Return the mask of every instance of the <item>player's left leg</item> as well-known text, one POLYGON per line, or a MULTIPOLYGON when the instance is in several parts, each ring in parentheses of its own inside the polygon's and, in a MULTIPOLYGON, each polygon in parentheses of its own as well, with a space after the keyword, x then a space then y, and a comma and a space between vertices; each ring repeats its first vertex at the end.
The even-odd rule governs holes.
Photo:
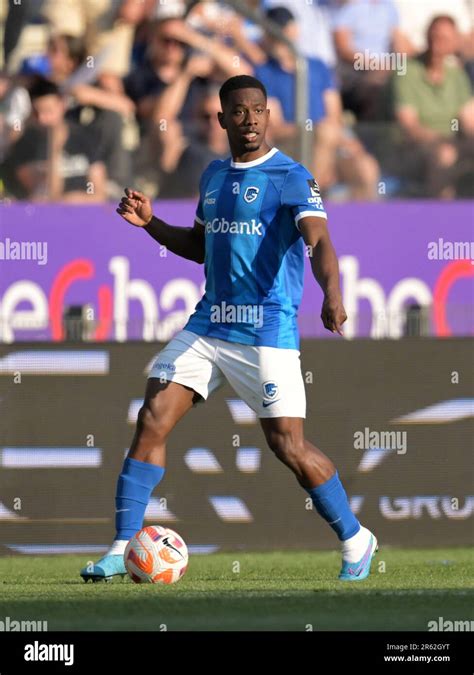
POLYGON ((304 438, 303 421, 306 415, 306 400, 298 350, 249 346, 216 340, 216 363, 234 389, 258 415, 269 446, 280 460, 292 470, 300 484, 310 495, 316 510, 328 523, 336 533, 342 545, 343 564, 339 578, 345 580, 360 580, 368 577, 372 557, 377 547, 377 541, 370 531, 361 525, 351 510, 346 494, 334 465, 322 452, 304 438))
POLYGON ((318 514, 325 519, 338 536, 342 546, 342 568, 339 576, 340 580, 363 580, 369 575, 372 558, 377 549, 377 540, 371 532, 361 525, 351 510, 347 496, 334 465, 330 459, 315 446, 304 438, 303 419, 296 417, 281 417, 271 418, 267 417, 260 420, 268 444, 279 460, 292 470, 298 482, 308 493, 318 514))

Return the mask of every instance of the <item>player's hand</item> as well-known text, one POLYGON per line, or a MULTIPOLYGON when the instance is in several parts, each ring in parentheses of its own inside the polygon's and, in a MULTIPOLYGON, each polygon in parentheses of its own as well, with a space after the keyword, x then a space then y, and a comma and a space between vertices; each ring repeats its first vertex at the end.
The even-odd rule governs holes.
POLYGON ((334 333, 337 333, 342 336, 343 335, 342 324, 346 321, 347 317, 342 301, 342 297, 340 292, 325 295, 322 307, 321 317, 324 327, 334 333))
POLYGON ((121 200, 116 212, 124 218, 128 222, 138 227, 145 227, 150 221, 152 217, 152 209, 150 199, 138 191, 127 188, 125 190, 125 195, 121 200))

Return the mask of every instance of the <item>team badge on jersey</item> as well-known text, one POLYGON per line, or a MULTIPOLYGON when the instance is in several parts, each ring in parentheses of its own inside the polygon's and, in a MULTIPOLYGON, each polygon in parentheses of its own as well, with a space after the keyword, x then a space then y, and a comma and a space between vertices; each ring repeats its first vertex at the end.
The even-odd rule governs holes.
POLYGON ((248 187, 247 187, 244 193, 244 199, 247 203, 251 203, 256 200, 257 197, 260 191, 258 187, 250 186, 248 187))

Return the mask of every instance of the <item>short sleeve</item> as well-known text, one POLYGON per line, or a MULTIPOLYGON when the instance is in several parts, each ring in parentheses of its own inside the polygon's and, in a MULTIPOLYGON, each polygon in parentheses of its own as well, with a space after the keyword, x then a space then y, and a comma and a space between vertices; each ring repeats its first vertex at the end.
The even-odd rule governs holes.
POLYGON ((299 231, 299 222, 301 218, 309 216, 315 216, 325 218, 327 217, 320 193, 319 185, 312 175, 301 165, 295 169, 289 171, 283 185, 281 196, 282 205, 288 207, 291 211, 294 218, 295 225, 299 231))

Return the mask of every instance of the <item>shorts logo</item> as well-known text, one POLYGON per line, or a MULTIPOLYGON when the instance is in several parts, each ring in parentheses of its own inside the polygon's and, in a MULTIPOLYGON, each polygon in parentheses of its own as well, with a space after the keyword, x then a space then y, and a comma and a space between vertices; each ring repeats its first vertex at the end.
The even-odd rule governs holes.
POLYGON ((263 387, 264 397, 267 399, 274 400, 278 395, 278 385, 273 381, 268 381, 264 383, 263 382, 263 387))
POLYGON ((172 363, 168 363, 160 361, 156 361, 154 364, 153 368, 164 370, 168 370, 172 372, 176 372, 176 366, 172 363))
POLYGON ((250 187, 247 187, 244 193, 244 199, 247 203, 251 203, 256 200, 257 197, 259 193, 259 188, 252 186, 248 186, 250 187))

